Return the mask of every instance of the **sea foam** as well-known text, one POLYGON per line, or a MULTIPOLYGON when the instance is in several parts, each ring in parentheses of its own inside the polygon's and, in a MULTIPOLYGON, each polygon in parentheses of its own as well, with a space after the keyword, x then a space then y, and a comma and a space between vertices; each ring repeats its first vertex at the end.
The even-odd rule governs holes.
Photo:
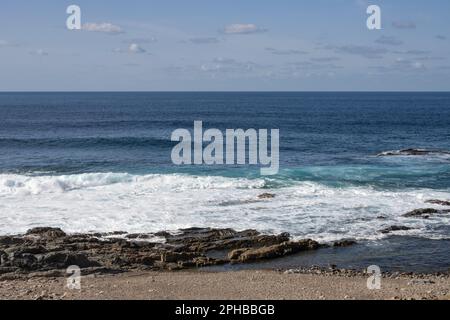
POLYGON ((37 226, 51 226, 60 227, 69 232, 117 231, 138 232, 151 232, 191 227, 228 227, 241 230, 251 228, 270 233, 289 232, 296 238, 310 238, 321 241, 332 241, 346 238, 363 239, 378 239, 387 236, 379 231, 393 225, 409 226, 413 230, 396 233, 402 235, 410 235, 436 239, 448 238, 448 230, 441 227, 450 224, 450 215, 435 216, 428 219, 414 219, 401 216, 412 209, 437 206, 423 203, 429 199, 450 199, 449 190, 416 189, 392 190, 381 190, 368 186, 331 187, 317 182, 301 181, 271 188, 273 182, 263 179, 232 178, 217 176, 200 176, 173 174, 134 175, 126 173, 88 173, 76 175, 46 176, 32 176, 5 174, 0 175, 0 234, 11 234, 24 232, 29 228, 37 226), (269 192, 276 194, 274 199, 258 199, 258 195, 269 192))

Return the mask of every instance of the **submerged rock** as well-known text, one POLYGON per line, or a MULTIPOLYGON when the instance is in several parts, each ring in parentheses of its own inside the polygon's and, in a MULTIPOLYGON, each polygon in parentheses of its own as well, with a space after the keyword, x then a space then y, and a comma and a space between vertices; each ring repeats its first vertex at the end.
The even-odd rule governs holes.
POLYGON ((446 206, 450 206, 450 201, 439 200, 431 199, 433 200, 428 200, 424 202, 426 203, 439 205, 446 206))
POLYGON ((450 209, 446 210, 440 210, 432 208, 426 208, 424 209, 417 209, 409 212, 403 215, 405 217, 423 217, 427 218, 431 215, 436 214, 443 214, 450 213, 450 209))
POLYGON ((258 199, 271 199, 275 198, 275 194, 268 193, 264 193, 259 195, 258 194, 258 199))
POLYGON ((357 244, 357 242, 353 240, 340 240, 342 241, 337 241, 333 243, 333 247, 347 247, 352 246, 356 244, 357 244))
POLYGON ((405 231, 412 230, 412 228, 404 226, 391 226, 382 230, 380 230, 381 233, 386 234, 397 231, 405 231))
POLYGON ((437 154, 437 155, 441 154, 446 155, 450 155, 450 151, 437 150, 419 149, 410 148, 410 149, 397 150, 389 151, 381 152, 383 153, 378 154, 378 156, 421 156, 433 154, 437 154))
POLYGON ((27 231, 26 236, 38 236, 42 238, 51 239, 61 238, 66 236, 66 233, 61 230, 60 228, 42 227, 36 227, 38 228, 34 228, 27 231))

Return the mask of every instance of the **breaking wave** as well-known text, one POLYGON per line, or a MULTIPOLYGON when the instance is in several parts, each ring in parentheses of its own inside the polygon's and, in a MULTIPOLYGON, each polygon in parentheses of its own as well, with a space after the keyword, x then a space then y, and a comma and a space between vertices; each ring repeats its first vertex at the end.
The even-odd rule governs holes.
POLYGON ((297 238, 307 237, 321 241, 332 241, 345 238, 364 239, 378 239, 387 236, 379 231, 393 225, 408 226, 411 230, 396 233, 435 239, 449 238, 450 215, 438 215, 425 219, 406 218, 402 216, 406 212, 419 208, 439 206, 424 203, 430 199, 450 199, 450 190, 414 188, 394 190, 384 190, 367 185, 332 186, 314 181, 291 181, 285 184, 274 184, 270 179, 170 174, 134 175, 126 173, 86 173, 75 175, 47 176, 33 176, 0 174, 0 234, 21 233, 34 226, 58 226, 70 232, 110 231, 147 232, 193 227, 228 227, 238 229, 250 228, 272 233, 289 232, 297 238), (274 193, 275 199, 258 199, 260 193, 274 193))

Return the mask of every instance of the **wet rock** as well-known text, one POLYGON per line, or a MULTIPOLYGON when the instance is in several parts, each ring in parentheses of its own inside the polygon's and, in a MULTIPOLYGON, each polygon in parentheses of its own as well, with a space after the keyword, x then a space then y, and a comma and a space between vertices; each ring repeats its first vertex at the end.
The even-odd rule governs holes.
POLYGON ((1 236, 0 239, 0 245, 8 246, 13 245, 19 245, 24 243, 25 241, 24 239, 16 237, 5 236, 1 236))
POLYGON ((119 270, 123 271, 132 270, 176 270, 229 263, 242 262, 274 258, 306 250, 318 249, 320 244, 311 240, 291 242, 289 234, 269 235, 261 234, 255 230, 236 231, 231 229, 192 228, 180 230, 173 234, 162 232, 158 234, 137 234, 125 235, 117 233, 108 233, 108 237, 104 237, 105 233, 67 235, 59 228, 35 228, 28 231, 26 235, 4 237, 0 238, 0 268, 6 277, 10 272, 16 275, 55 271, 55 275, 72 264, 79 266, 84 274, 86 270, 119 270), (162 236, 166 239, 160 243, 145 241, 156 235, 162 236))
POLYGON ((195 253, 191 253, 183 252, 185 253, 169 252, 163 252, 161 255, 161 261, 164 262, 168 263, 173 262, 180 262, 184 261, 191 260, 199 256, 200 255, 195 253))
POLYGON ((148 234, 129 234, 124 237, 128 239, 144 240, 152 238, 152 235, 148 234))
POLYGON ((26 236, 38 236, 42 238, 48 239, 52 239, 61 238, 66 236, 66 233, 61 230, 60 228, 42 227, 38 227, 29 230, 26 232, 26 236))
POLYGON ((435 214, 443 214, 450 213, 450 209, 448 210, 440 210, 432 208, 426 208, 424 209, 417 209, 409 212, 403 215, 405 217, 426 217, 435 214))
POLYGON ((347 247, 352 246, 356 244, 357 244, 357 242, 353 240, 341 240, 333 243, 333 247, 347 247))
POLYGON ((154 234, 154 236, 158 237, 162 237, 166 238, 171 236, 172 235, 168 232, 164 231, 161 231, 154 234))
POLYGON ((439 200, 431 199, 433 200, 428 200, 424 202, 426 203, 439 205, 446 206, 450 206, 450 201, 439 200))
POLYGON ((445 155, 450 154, 450 152, 449 151, 437 150, 417 149, 411 148, 410 149, 396 150, 390 151, 386 151, 379 154, 377 155, 380 156, 423 156, 433 154, 439 155, 440 154, 445 155))
POLYGON ((264 193, 259 195, 258 194, 258 199, 271 199, 275 198, 275 194, 268 193, 264 193))
POLYGON ((286 233, 278 235, 262 235, 258 232, 254 230, 246 230, 241 232, 237 232, 231 229, 204 229, 192 228, 190 229, 184 229, 182 233, 177 235, 172 235, 166 238, 166 243, 172 245, 178 246, 177 250, 182 251, 204 252, 212 250, 221 250, 248 247, 258 247, 278 244, 289 240, 290 236, 286 233))
POLYGON ((7 253, 3 251, 0 250, 0 266, 2 266, 8 259, 7 253))
POLYGON ((223 264, 229 262, 224 260, 211 258, 210 257, 206 257, 200 256, 202 257, 197 257, 193 259, 194 264, 195 262, 196 267, 204 267, 208 266, 217 265, 223 264))
POLYGON ((242 249, 237 249, 233 250, 228 253, 228 259, 231 260, 238 260, 241 255, 245 252, 249 250, 249 248, 240 248, 242 249))
POLYGON ((55 253, 50 253, 42 256, 39 262, 43 267, 48 268, 55 268, 57 269, 66 268, 72 265, 75 265, 81 268, 95 267, 100 265, 97 262, 89 260, 85 254, 77 253, 73 253, 57 252, 55 253))
POLYGON ((32 254, 26 253, 13 253, 8 256, 6 261, 5 262, 2 266, 11 267, 16 267, 21 269, 30 270, 37 268, 37 263, 38 259, 32 254))
POLYGON ((381 233, 386 234, 397 231, 405 231, 412 230, 412 228, 404 226, 390 226, 390 227, 380 230, 381 233))
POLYGON ((288 255, 297 253, 302 251, 318 249, 319 245, 317 242, 308 239, 296 242, 284 242, 280 244, 264 247, 258 248, 238 249, 229 253, 229 257, 233 257, 235 260, 239 260, 241 262, 245 262, 261 260, 266 259, 271 259, 288 255))

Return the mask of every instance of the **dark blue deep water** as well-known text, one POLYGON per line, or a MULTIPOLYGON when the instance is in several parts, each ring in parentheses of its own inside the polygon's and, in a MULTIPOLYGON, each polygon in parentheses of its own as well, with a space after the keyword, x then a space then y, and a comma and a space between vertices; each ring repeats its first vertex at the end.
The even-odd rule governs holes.
POLYGON ((173 167, 169 154, 174 143, 170 141, 171 132, 178 128, 193 129, 193 120, 202 120, 205 128, 257 128, 280 128, 280 154, 281 178, 315 180, 336 183, 368 184, 385 187, 401 187, 416 186, 434 188, 446 188, 450 186, 449 157, 432 157, 402 161, 376 157, 381 151, 415 148, 450 150, 450 93, 0 93, 0 172, 66 174, 109 171, 138 173, 187 171, 202 174, 206 172, 227 175, 252 175, 256 168, 204 167, 173 167))

